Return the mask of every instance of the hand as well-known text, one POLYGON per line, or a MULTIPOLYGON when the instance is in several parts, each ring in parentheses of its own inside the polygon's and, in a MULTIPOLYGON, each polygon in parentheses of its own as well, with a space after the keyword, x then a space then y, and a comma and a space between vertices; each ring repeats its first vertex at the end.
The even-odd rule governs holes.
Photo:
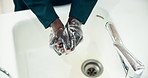
MULTIPOLYGON (((77 20, 78 19, 73 18, 69 18, 69 20, 67 24, 66 25, 67 30, 70 35, 70 38, 75 40, 74 44, 75 43, 74 47, 75 46, 76 47, 83 39, 83 33, 81 27, 82 23, 77 20)), ((74 50, 74 49, 73 48, 73 50, 74 50)))
POLYGON ((63 25, 60 21, 59 19, 58 19, 54 21, 51 26, 53 30, 53 33, 51 33, 50 44, 51 47, 60 55, 64 53, 68 53, 72 51, 72 49, 76 46, 73 46, 75 41, 75 40, 71 38, 73 36, 69 36, 69 34, 66 29, 65 29, 63 25))

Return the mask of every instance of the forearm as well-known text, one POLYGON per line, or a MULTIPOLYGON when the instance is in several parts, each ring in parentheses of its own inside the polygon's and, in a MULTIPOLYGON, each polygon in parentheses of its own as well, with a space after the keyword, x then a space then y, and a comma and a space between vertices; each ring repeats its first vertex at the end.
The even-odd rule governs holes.
POLYGON ((72 0, 71 11, 70 9, 69 17, 73 17, 77 19, 84 24, 85 24, 93 9, 98 0, 72 0))
POLYGON ((44 26, 46 28, 48 28, 52 22, 56 20, 58 18, 59 18, 54 9, 51 2, 49 1, 51 0, 43 0, 45 1, 41 0, 24 0, 24 2, 27 6, 27 7, 31 9, 36 16, 37 16, 40 21, 44 26))
POLYGON ((13 1, 15 5, 15 9, 13 10, 18 11, 25 10, 29 9, 23 1, 24 0, 13 0, 13 1))

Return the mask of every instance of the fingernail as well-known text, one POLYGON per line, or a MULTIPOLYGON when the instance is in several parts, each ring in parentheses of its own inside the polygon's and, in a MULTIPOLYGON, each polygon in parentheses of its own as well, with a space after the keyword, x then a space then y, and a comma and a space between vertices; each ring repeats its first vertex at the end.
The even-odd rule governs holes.
POLYGON ((67 53, 70 53, 72 51, 70 50, 66 50, 67 53))
POLYGON ((62 49, 61 52, 64 52, 64 49, 62 49))

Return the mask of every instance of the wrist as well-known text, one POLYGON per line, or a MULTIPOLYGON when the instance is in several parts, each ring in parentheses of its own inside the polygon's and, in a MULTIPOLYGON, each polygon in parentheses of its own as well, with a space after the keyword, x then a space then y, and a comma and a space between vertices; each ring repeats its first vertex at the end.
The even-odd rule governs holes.
POLYGON ((54 33, 55 33, 60 29, 62 29, 60 28, 64 29, 64 26, 59 18, 57 19, 52 23, 51 22, 51 27, 54 33))

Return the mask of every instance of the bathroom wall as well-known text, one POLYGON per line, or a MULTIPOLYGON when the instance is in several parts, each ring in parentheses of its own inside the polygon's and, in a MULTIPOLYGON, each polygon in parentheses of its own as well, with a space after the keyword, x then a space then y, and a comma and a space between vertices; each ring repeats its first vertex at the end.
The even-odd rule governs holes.
POLYGON ((0 0, 0 14, 9 13, 14 11, 14 9, 13 0, 0 0))
POLYGON ((0 15, 2 12, 2 0, 0 0, 0 15))

